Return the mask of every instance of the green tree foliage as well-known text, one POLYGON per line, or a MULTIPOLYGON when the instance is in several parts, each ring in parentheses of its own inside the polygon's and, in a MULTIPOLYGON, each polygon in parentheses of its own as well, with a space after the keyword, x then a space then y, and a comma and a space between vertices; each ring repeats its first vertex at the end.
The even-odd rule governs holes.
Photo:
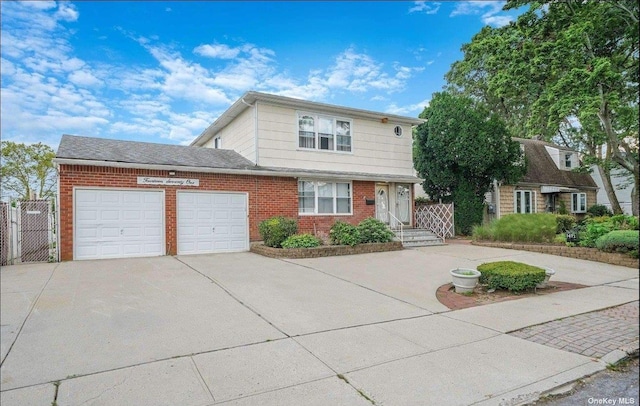
POLYGON ((36 193, 40 199, 47 199, 56 195, 56 172, 52 161, 55 156, 53 149, 45 144, 40 143, 28 145, 9 141, 1 141, 1 160, 0 175, 2 179, 2 186, 3 196, 7 196, 22 199, 29 199, 32 193, 36 193))
POLYGON ((413 157, 415 167, 420 177, 424 179, 423 188, 431 198, 455 202, 455 223, 457 233, 469 234, 473 225, 481 222, 484 193, 488 192, 494 179, 510 183, 518 182, 526 171, 523 157, 517 142, 513 141, 503 122, 494 114, 490 114, 482 105, 475 103, 471 98, 445 92, 434 94, 429 106, 419 116, 427 121, 416 128, 413 157))
POLYGON ((580 150, 586 155, 585 164, 597 163, 605 180, 605 188, 614 207, 617 203, 610 179, 610 170, 615 167, 621 167, 633 174, 636 196, 638 192, 638 44, 639 40, 638 17, 638 1, 632 0, 587 1, 508 0, 505 10, 529 5, 529 10, 522 14, 515 23, 499 28, 484 27, 468 44, 463 45, 464 59, 453 64, 446 76, 449 90, 459 91, 485 102, 492 111, 504 119, 513 134, 526 137, 541 136, 580 150))

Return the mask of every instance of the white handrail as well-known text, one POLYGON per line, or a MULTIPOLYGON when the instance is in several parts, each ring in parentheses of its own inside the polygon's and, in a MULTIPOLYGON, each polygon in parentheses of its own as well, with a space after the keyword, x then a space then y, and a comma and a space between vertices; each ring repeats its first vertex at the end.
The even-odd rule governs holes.
MULTIPOLYGON (((395 216, 392 213, 388 212, 388 214, 391 218, 393 220, 398 224, 400 225, 400 239, 402 245, 404 243, 403 238, 403 228, 404 224, 395 216)), ((390 225, 390 229, 393 230, 395 229, 390 225)))

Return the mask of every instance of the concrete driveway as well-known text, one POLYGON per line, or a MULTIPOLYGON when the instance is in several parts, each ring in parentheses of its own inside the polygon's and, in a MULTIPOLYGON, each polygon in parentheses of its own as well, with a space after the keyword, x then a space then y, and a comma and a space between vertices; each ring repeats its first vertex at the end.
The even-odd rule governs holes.
POLYGON ((276 260, 249 253, 74 262, 3 267, 1 273, 1 401, 4 405, 90 405, 133 404, 140 405, 281 404, 392 405, 421 404, 496 404, 542 392, 606 367, 593 359, 522 340, 503 333, 555 319, 638 300, 638 270, 533 253, 462 245, 450 245, 375 254, 300 260, 276 260), (593 287, 450 312, 435 297, 436 288, 450 281, 448 270, 455 267, 473 267, 485 261, 508 259, 556 268, 556 280, 586 284, 593 287))

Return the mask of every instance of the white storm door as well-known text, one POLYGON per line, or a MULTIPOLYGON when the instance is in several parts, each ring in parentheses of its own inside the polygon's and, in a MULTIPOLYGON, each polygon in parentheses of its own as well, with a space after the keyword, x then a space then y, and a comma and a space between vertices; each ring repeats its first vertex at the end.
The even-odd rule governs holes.
POLYGON ((387 224, 389 223, 389 187, 386 185, 376 185, 376 195, 375 199, 376 209, 376 218, 381 221, 387 224))
POLYGON ((178 254, 189 254, 246 251, 249 245, 248 238, 247 197, 246 193, 205 192, 178 192, 177 198, 178 218, 178 254))
POLYGON ((164 255, 164 191, 156 191, 102 189, 76 189, 74 200, 74 260, 93 259, 156 256, 164 255))
POLYGON ((409 185, 400 184, 396 186, 396 197, 397 217, 403 224, 408 225, 410 222, 410 190, 409 185))

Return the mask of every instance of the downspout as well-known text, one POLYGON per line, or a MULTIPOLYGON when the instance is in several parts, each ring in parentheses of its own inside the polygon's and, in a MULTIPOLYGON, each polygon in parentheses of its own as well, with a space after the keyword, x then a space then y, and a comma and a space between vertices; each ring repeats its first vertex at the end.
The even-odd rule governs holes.
POLYGON ((57 262, 60 262, 61 255, 60 236, 60 165, 56 163, 55 167, 57 174, 57 182, 56 205, 55 212, 56 224, 56 250, 57 262))
POLYGON ((248 103, 243 99, 245 98, 241 98, 241 102, 246 105, 254 108, 254 137, 255 159, 255 165, 258 166, 259 162, 259 158, 258 137, 258 103, 256 100, 253 105, 248 103))

